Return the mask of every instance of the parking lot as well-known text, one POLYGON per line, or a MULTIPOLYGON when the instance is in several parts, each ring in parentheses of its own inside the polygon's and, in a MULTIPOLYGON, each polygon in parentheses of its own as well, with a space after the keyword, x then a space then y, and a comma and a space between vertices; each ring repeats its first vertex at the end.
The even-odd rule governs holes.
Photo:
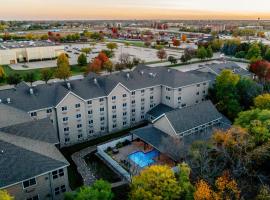
MULTIPOLYGON (((132 57, 140 58, 140 59, 145 61, 146 62, 152 62, 159 61, 156 54, 157 50, 155 49, 139 47, 131 46, 127 47, 123 44, 122 43, 118 43, 118 48, 114 50, 114 52, 115 56, 111 59, 113 62, 118 62, 119 58, 122 53, 126 53, 130 55, 132 57)), ((89 44, 76 44, 64 45, 66 51, 70 58, 69 59, 71 65, 73 65, 77 64, 77 59, 80 53, 80 49, 90 47, 92 50, 92 52, 86 56, 89 63, 93 58, 97 56, 100 51, 107 48, 105 43, 99 43, 94 46, 94 47, 89 44)), ((39 61, 35 62, 23 63, 14 64, 10 65, 12 69, 18 70, 35 69, 40 68, 51 67, 55 67, 56 65, 56 60, 49 60, 45 61, 39 61), (24 66, 23 65, 27 65, 27 68, 24 66)), ((177 58, 181 58, 182 52, 177 50, 166 50, 168 56, 173 56, 177 58)))

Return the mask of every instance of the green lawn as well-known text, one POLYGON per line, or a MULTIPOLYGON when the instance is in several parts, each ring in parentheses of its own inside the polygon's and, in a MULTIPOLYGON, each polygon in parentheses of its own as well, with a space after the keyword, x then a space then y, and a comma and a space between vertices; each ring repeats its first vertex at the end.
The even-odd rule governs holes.
MULTIPOLYGON (((41 70, 43 69, 31 69, 19 70, 15 70, 11 68, 11 67, 7 65, 4 65, 2 66, 5 72, 6 76, 9 76, 11 74, 17 73, 24 77, 25 75, 26 74, 31 72, 35 74, 37 80, 41 80, 41 70)), ((79 75, 84 73, 84 70, 86 66, 84 66, 72 65, 71 68, 72 76, 75 75, 79 75)), ((55 71, 56 68, 55 67, 50 69, 52 69, 52 71, 55 71)), ((2 85, 6 84, 6 82, 4 82, 0 85, 2 85)))

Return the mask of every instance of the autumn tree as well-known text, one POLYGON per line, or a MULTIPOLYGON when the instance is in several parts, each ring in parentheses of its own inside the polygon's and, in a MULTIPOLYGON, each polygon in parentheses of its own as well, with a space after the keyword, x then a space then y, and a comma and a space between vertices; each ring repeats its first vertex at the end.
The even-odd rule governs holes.
POLYGON ((184 43, 187 39, 187 36, 184 34, 182 34, 181 39, 184 43))
POLYGON ((162 60, 167 58, 167 54, 165 50, 163 49, 161 49, 157 51, 157 56, 162 62, 162 60))
POLYGON ((92 50, 93 49, 89 48, 85 47, 87 48, 82 48, 81 51, 82 53, 89 54, 92 50))
POLYGON ((270 198, 270 191, 269 186, 265 185, 262 185, 260 188, 260 189, 255 199, 256 200, 269 200, 270 198))
POLYGON ((6 78, 6 74, 3 67, 1 65, 0 68, 0 82, 4 80, 6 78))
POLYGON ((99 73, 100 72, 102 68, 102 64, 101 60, 97 59, 99 58, 94 58, 91 63, 90 63, 86 73, 92 72, 97 73, 99 73))
POLYGON ((77 62, 79 66, 85 66, 87 63, 87 58, 85 54, 86 53, 81 53, 78 57, 77 62))
POLYGON ((181 43, 180 40, 174 39, 173 42, 173 46, 178 47, 179 47, 181 43))
POLYGON ((71 75, 71 71, 70 69, 68 57, 64 53, 60 55, 57 59, 57 68, 55 72, 55 77, 61 79, 63 79, 65 82, 71 75))
POLYGON ((105 62, 107 62, 109 59, 105 53, 104 52, 100 52, 96 58, 100 60, 101 61, 101 65, 102 69, 104 66, 103 66, 105 62))
POLYGON ((260 61, 252 62, 249 68, 249 70, 257 75, 259 79, 263 82, 268 81, 270 80, 270 62, 262 60, 258 60, 260 61))
POLYGON ((151 166, 147 168, 143 170, 142 170, 138 176, 134 176, 131 185, 130 199, 135 200, 140 200, 144 199, 148 200, 153 199, 161 199, 168 200, 179 199, 179 197, 181 193, 181 188, 178 183, 176 179, 172 170, 167 166, 151 166))
POLYGON ((201 180, 197 182, 195 188, 194 196, 194 200, 214 200, 214 193, 211 188, 211 186, 209 186, 207 182, 203 180, 201 180))
POLYGON ((105 70, 106 68, 107 72, 112 73, 113 71, 113 63, 109 60, 107 60, 103 65, 105 70))
POLYGON ((256 108, 262 109, 266 109, 270 110, 270 95, 269 93, 265 93, 267 94, 263 94, 258 96, 254 99, 254 104, 256 108))
POLYGON ((0 190, 0 199, 3 200, 14 200, 14 197, 10 196, 6 190, 0 190))
POLYGON ((258 44, 257 43, 253 43, 250 47, 247 53, 246 58, 250 60, 260 60, 262 58, 261 54, 261 50, 258 44))
POLYGON ((108 43, 106 44, 108 45, 106 45, 108 49, 110 49, 111 52, 113 52, 113 50, 118 48, 118 45, 116 43, 112 42, 108 43))
POLYGON ((43 68, 45 69, 41 69, 41 80, 42 80, 47 84, 50 79, 52 79, 53 75, 53 71, 52 70, 48 68, 43 68))

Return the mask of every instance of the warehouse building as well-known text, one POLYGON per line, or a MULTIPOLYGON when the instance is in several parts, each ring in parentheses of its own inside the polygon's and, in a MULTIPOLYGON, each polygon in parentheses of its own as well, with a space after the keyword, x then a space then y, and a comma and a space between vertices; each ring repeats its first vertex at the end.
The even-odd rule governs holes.
POLYGON ((54 43, 47 41, 13 41, 11 42, 1 42, 0 45, 0 65, 11 64, 15 64, 19 62, 27 62, 44 60, 48 60, 53 59, 57 57, 62 53, 64 53, 64 46, 59 45, 55 45, 54 43))

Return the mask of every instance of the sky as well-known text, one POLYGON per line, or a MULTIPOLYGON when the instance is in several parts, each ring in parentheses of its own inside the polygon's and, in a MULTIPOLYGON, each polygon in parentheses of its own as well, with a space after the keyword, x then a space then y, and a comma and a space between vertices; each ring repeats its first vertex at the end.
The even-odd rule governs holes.
POLYGON ((256 19, 259 17, 262 19, 270 19, 270 0, 0 0, 0 20, 41 20, 80 19, 90 20, 99 19, 182 19, 256 19))

